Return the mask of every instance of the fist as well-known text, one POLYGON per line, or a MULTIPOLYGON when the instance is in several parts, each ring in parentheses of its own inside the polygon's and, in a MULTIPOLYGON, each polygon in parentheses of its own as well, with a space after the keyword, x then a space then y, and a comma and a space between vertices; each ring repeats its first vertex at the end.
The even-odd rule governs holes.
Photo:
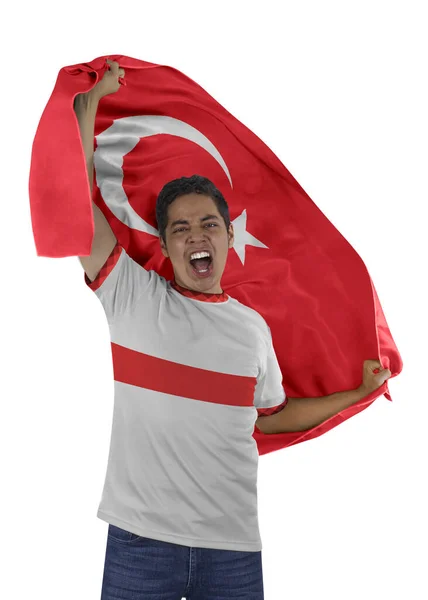
POLYGON ((384 382, 391 377, 391 373, 389 369, 382 369, 381 363, 377 360, 365 360, 363 366, 363 381, 359 388, 363 395, 365 397, 383 385, 384 382))
POLYGON ((106 61, 109 65, 110 68, 104 74, 102 78, 88 94, 97 101, 107 95, 117 92, 120 87, 119 78, 124 77, 125 73, 124 69, 119 67, 119 63, 108 59, 106 61))

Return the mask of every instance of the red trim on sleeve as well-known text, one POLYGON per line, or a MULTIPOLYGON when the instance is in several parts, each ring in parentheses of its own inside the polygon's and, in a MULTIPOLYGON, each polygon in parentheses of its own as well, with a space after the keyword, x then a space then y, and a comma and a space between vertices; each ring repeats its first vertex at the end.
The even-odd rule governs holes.
POLYGON ((98 289, 106 279, 117 263, 121 253, 122 247, 117 240, 116 243, 109 256, 103 266, 102 266, 95 279, 91 282, 85 271, 84 275, 85 283, 93 290, 98 289))
POLYGON ((267 408, 257 408, 259 418, 261 416, 269 416, 277 413, 281 411, 286 406, 288 402, 288 398, 287 398, 279 405, 267 408))

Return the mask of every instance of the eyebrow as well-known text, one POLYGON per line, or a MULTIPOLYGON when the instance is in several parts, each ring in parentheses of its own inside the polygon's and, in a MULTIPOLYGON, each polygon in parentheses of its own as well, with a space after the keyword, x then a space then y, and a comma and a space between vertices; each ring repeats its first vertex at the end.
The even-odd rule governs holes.
MULTIPOLYGON (((171 228, 177 225, 183 224, 186 225, 190 223, 188 221, 183 219, 179 219, 172 222, 170 226, 171 228)), ((216 215, 214 215, 209 214, 205 216, 200 218, 200 221, 203 222, 212 219, 220 220, 219 219, 216 215)))

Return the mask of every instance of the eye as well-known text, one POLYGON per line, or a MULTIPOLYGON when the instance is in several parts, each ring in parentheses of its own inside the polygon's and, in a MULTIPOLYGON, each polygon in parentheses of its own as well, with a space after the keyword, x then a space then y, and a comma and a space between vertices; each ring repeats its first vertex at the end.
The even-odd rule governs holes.
MULTIPOLYGON (((212 226, 217 227, 217 224, 215 223, 209 223, 205 225, 207 227, 212 226)), ((179 228, 175 230, 172 232, 175 233, 185 230, 185 228, 179 228)))

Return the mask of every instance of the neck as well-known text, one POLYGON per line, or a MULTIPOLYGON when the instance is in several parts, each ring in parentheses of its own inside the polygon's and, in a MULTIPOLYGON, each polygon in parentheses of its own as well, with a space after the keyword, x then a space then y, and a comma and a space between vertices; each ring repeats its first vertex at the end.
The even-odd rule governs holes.
POLYGON ((186 285, 179 279, 175 278, 175 282, 181 287, 196 293, 213 294, 223 294, 223 291, 221 287, 220 283, 217 284, 208 289, 205 290, 201 289, 191 288, 186 285))

